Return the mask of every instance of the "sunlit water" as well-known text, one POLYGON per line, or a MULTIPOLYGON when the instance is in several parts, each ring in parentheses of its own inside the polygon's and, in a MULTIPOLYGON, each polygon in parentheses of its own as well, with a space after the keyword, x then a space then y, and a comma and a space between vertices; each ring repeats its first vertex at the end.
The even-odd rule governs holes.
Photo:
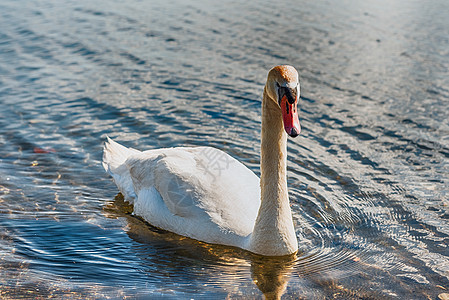
POLYGON ((118 298, 129 296, 180 298, 251 298, 272 297, 315 299, 434 299, 449 290, 448 210, 449 180, 449 55, 447 1, 300 1, 252 1, 247 3, 219 1, 16 1, 5 0, 0 5, 0 297, 68 296, 74 298, 118 298), (117 188, 101 167, 102 144, 107 134, 126 145, 140 149, 189 145, 210 145, 226 151, 259 174, 260 102, 268 68, 283 63, 294 65, 301 74, 302 93, 300 118, 303 130, 299 138, 289 139, 288 176, 290 196, 300 250, 297 256, 287 259, 262 258, 234 248, 205 244, 159 230, 137 218, 117 194, 117 188))

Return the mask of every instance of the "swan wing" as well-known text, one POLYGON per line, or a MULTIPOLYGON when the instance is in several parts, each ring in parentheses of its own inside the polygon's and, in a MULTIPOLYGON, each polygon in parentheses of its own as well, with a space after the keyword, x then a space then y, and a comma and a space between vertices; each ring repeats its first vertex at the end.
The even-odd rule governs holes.
POLYGON ((118 166, 116 170, 126 169, 128 173, 122 171, 121 179, 128 176, 128 183, 132 181, 132 188, 135 195, 134 212, 153 225, 173 232, 207 242, 225 244, 241 247, 242 239, 246 237, 253 231, 254 225, 260 205, 260 194, 259 179, 254 173, 241 163, 226 153, 213 147, 181 147, 175 148, 160 149, 131 153, 122 165, 118 166))

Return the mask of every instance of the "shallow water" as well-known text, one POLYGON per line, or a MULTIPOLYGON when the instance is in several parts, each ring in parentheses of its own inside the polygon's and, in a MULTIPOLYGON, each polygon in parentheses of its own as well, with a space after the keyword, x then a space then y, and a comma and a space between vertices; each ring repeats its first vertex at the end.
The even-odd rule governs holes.
POLYGON ((257 298, 281 295, 286 299, 435 299, 440 293, 449 293, 449 175, 449 76, 448 7, 447 1, 353 1, 301 3, 254 1, 244 4, 238 2, 174 1, 169 3, 102 1, 5 1, 0 2, 0 295, 9 298, 65 295, 72 298, 137 297, 192 298, 257 298), (100 164, 102 144, 107 134, 128 146, 141 149, 187 145, 210 145, 228 152, 259 174, 260 100, 268 68, 286 62, 300 71, 302 90, 300 105, 301 137, 289 139, 288 184, 300 250, 296 257, 285 259, 264 259, 234 248, 205 244, 158 230, 133 216, 100 164))

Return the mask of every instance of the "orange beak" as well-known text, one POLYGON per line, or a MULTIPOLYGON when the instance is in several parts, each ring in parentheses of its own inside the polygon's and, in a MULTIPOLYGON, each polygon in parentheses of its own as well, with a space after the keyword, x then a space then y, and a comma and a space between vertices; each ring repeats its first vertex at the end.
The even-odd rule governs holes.
POLYGON ((289 136, 294 137, 298 136, 301 130, 301 127, 299 122, 297 106, 297 101, 293 98, 291 94, 283 94, 280 101, 280 105, 282 113, 283 118, 284 128, 286 132, 289 136))

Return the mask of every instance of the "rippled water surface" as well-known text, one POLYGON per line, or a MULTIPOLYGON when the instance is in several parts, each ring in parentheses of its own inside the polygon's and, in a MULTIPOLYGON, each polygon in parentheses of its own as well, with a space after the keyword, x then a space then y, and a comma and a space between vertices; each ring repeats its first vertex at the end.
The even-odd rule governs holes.
POLYGON ((249 1, 245 4, 231 1, 3 1, 0 5, 0 295, 9 298, 64 296, 75 298, 133 297, 196 298, 249 298, 274 297, 310 299, 434 299, 449 292, 449 167, 449 55, 447 1, 298 1, 249 1), (301 137, 289 139, 288 174, 289 191, 300 250, 296 257, 285 259, 261 258, 234 248, 205 244, 153 228, 133 215, 100 163, 103 143, 107 134, 128 146, 141 149, 187 145, 209 145, 227 151, 259 175, 260 111, 262 90, 268 69, 283 62, 293 65, 300 71, 302 90, 300 105, 301 137))

